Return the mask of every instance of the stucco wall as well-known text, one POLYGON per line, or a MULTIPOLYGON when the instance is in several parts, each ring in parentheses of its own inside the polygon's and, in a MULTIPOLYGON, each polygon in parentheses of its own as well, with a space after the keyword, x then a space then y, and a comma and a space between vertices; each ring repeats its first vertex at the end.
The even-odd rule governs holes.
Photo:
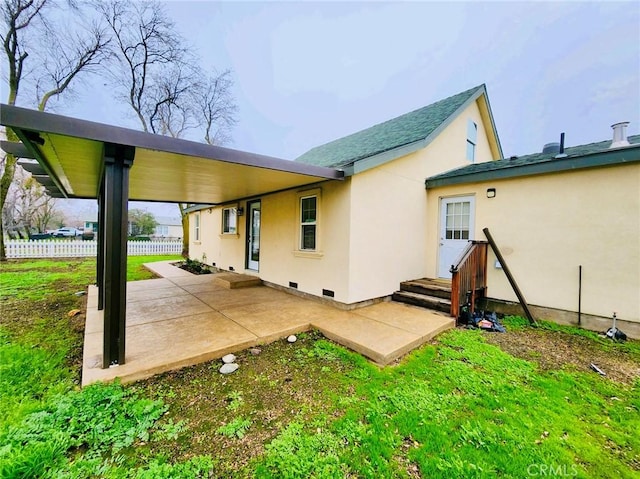
POLYGON ((290 282, 298 283, 298 290, 321 297, 323 289, 334 291, 336 301, 347 303, 349 234, 350 191, 349 186, 350 180, 325 182, 310 186, 261 197, 261 243, 259 272, 245 269, 247 201, 225 206, 242 206, 246 214, 238 218, 238 235, 222 235, 222 207, 201 210, 201 241, 195 241, 193 213, 190 219, 190 257, 201 260, 205 253, 207 263, 229 271, 232 266, 234 271, 258 275, 263 280, 287 287, 290 282), (299 251, 299 197, 308 194, 319 195, 318 212, 318 251, 312 253, 299 251))
MULTIPOLYGON (((432 175, 468 164, 466 157, 467 124, 470 118, 478 125, 476 163, 493 159, 478 105, 474 102, 424 149, 339 181, 327 181, 314 186, 267 195, 261 198, 261 247, 259 272, 245 270, 246 216, 239 217, 238 236, 221 235, 221 208, 201 211, 201 241, 196 243, 191 217, 190 257, 200 259, 205 254, 208 263, 227 270, 231 265, 235 271, 257 274, 265 281, 288 287, 290 282, 296 282, 300 291, 318 296, 326 289, 335 292, 334 301, 349 304, 389 295, 398 288, 401 281, 425 276, 427 271, 427 231, 438 226, 429 223, 425 179, 432 175), (318 253, 297 252, 299 224, 299 196, 306 191, 320 193, 318 229, 318 253)), ((246 201, 239 204, 246 209, 246 201)))
MULTIPOLYGON (((578 311, 579 264, 583 266, 582 281, 582 313, 609 318, 615 310, 621 319, 638 322, 640 318, 640 164, 620 166, 576 171, 431 189, 428 193, 428 214, 432 222, 438 222, 440 198, 459 195, 475 195, 475 239, 485 239, 481 228, 489 228, 529 304, 570 311, 578 311), (496 188, 496 197, 489 199, 485 195, 488 188, 496 188)), ((495 268, 495 256, 490 252, 488 273, 489 297, 513 301, 517 300, 502 271, 495 268)), ((428 234, 428 275, 434 275, 437 267, 437 229, 428 234)))
POLYGON ((398 289, 401 281, 427 276, 427 241, 428 233, 437 229, 437 224, 429 217, 427 208, 428 200, 424 182, 427 177, 469 164, 466 158, 467 123, 470 118, 478 125, 476 153, 476 162, 485 162, 493 159, 478 107, 475 102, 462 113, 432 142, 426 148, 393 161, 355 175, 352 179, 351 242, 349 303, 387 295, 398 289))

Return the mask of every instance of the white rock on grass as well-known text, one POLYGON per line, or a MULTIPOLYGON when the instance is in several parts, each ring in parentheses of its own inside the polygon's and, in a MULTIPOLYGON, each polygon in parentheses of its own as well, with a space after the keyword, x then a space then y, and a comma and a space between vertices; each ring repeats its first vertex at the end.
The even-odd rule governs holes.
POLYGON ((227 364, 234 363, 236 360, 236 356, 233 354, 228 354, 222 357, 222 359, 223 363, 227 364))
POLYGON ((227 363, 229 364, 225 364, 220 368, 219 372, 222 374, 230 374, 236 371, 239 367, 239 365, 234 363, 227 363))
POLYGON ((253 348, 249 350, 252 355, 259 355, 261 353, 261 349, 259 348, 253 348))
POLYGON ((288 342, 291 343, 295 343, 297 341, 297 337, 294 335, 290 335, 287 339, 288 342))

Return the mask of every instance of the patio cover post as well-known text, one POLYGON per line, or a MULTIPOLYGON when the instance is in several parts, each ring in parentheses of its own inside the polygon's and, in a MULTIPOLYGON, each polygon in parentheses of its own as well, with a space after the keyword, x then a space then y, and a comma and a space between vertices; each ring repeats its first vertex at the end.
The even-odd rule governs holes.
MULTIPOLYGON (((98 310, 104 310, 104 270, 105 244, 104 237, 106 229, 104 228, 105 222, 105 197, 104 180, 100 182, 97 201, 98 201, 98 231, 96 232, 97 248, 96 280, 96 284, 98 288, 98 310)), ((102 180, 104 179, 104 170, 102 173, 102 180)))
POLYGON ((129 173, 135 154, 135 147, 105 143, 103 152, 104 168, 103 178, 105 219, 103 227, 104 235, 104 274, 103 279, 104 297, 103 360, 103 368, 125 363, 126 295, 127 240, 129 173))

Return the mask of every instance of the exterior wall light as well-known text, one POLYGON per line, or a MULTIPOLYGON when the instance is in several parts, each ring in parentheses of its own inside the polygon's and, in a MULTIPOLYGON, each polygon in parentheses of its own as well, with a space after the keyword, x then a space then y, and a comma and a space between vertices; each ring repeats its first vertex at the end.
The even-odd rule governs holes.
POLYGON ((487 198, 494 198, 496 195, 496 189, 494 188, 489 188, 488 190, 487 188, 486 194, 487 198))
POLYGON ((242 207, 238 207, 236 211, 236 212, 238 216, 242 216, 244 213, 244 208, 242 207))

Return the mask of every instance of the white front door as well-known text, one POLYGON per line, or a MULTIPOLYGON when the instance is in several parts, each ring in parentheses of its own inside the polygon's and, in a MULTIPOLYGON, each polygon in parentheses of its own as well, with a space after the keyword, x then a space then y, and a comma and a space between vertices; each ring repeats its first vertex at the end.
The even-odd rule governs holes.
POLYGON ((252 270, 259 271, 260 243, 261 210, 261 204, 259 200, 250 202, 247 205, 248 214, 247 217, 247 268, 252 270))
POLYGON ((474 197, 471 196, 467 197, 459 197, 443 198, 441 201, 441 208, 438 276, 441 278, 451 278, 450 268, 455 262, 466 246, 472 235, 474 230, 474 197))

